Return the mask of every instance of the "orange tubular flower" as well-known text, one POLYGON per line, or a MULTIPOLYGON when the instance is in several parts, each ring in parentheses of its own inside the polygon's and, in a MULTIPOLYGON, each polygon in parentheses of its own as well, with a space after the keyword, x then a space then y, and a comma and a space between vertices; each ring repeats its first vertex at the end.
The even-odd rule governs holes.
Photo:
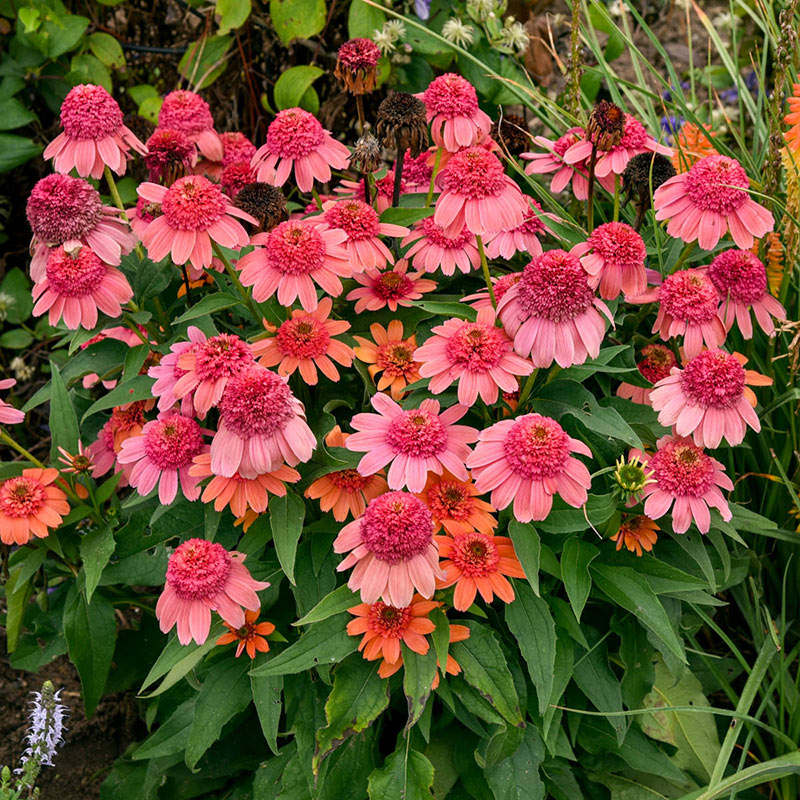
POLYGON ((279 326, 276 336, 254 342, 251 349, 262 365, 269 368, 277 366, 279 374, 286 376, 298 370, 306 384, 316 385, 318 381, 317 368, 332 381, 338 381, 340 376, 334 361, 346 367, 351 367, 354 354, 353 349, 333 337, 349 329, 351 324, 345 321, 329 319, 333 301, 327 297, 321 300, 315 311, 294 310, 290 319, 279 326))
MULTIPOLYGON (((329 473, 314 481, 305 491, 305 497, 319 500, 322 512, 332 511, 334 518, 340 522, 344 521, 350 513, 355 519, 363 514, 369 501, 388 490, 388 486, 381 474, 364 477, 354 468, 329 473)), ((325 444, 330 447, 344 447, 346 440, 350 434, 343 433, 339 426, 335 426, 325 438, 325 444)))
POLYGON ((460 481, 444 469, 442 476, 429 472, 426 485, 419 497, 428 507, 432 514, 436 533, 443 527, 448 534, 453 535, 468 533, 475 529, 491 537, 498 523, 490 512, 495 509, 490 504, 477 498, 479 494, 472 481, 460 481))
POLYGON ((506 577, 525 578, 525 574, 515 553, 511 538, 488 535, 475 531, 452 537, 448 536, 435 537, 441 555, 444 559, 440 565, 446 575, 446 579, 437 583, 437 588, 446 588, 455 584, 453 604, 458 611, 466 611, 473 603, 478 592, 487 603, 492 603, 495 594, 507 604, 515 599, 513 587, 506 577))
POLYGON ((792 95, 786 100, 790 111, 784 118, 784 122, 792 127, 785 133, 785 138, 788 149, 793 153, 797 153, 800 148, 800 83, 793 83, 792 95))
POLYGON ((10 478, 0 483, 0 540, 5 544, 25 545, 32 537, 44 538, 62 523, 62 517, 69 513, 70 509, 64 492, 52 485, 59 477, 59 471, 55 469, 32 468, 23 470, 20 476, 10 478))
POLYGON ((384 372, 376 384, 379 391, 390 390, 392 398, 397 401, 402 397, 406 386, 420 379, 419 369, 421 365, 412 359, 417 346, 414 334, 403 340, 403 323, 399 320, 392 320, 386 328, 376 322, 369 328, 375 342, 359 336, 354 337, 361 346, 354 348, 356 357, 369 365, 368 371, 373 380, 378 373, 384 372))
POLYGON ((676 137, 674 151, 672 159, 673 165, 678 173, 687 172, 696 161, 707 156, 719 154, 709 139, 717 136, 717 132, 713 132, 710 125, 704 125, 706 136, 700 127, 690 122, 685 122, 676 137))
POLYGON ((263 637, 275 632, 275 625, 269 622, 256 623, 260 611, 245 610, 245 624, 238 629, 227 623, 224 623, 229 632, 222 635, 217 641, 216 645, 224 645, 237 641, 238 643, 235 655, 238 659, 244 649, 250 658, 254 659, 257 652, 269 652, 269 644, 263 637))
POLYGON ((642 556, 642 550, 651 552, 657 540, 657 532, 661 529, 654 521, 643 515, 637 515, 624 518, 617 533, 610 540, 616 542, 616 550, 620 551, 623 545, 631 552, 635 552, 638 557, 642 556))

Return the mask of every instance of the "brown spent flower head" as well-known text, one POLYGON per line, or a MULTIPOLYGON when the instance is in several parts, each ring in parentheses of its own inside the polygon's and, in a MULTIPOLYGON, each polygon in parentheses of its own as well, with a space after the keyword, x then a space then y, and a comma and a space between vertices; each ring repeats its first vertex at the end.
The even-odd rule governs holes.
POLYGON ((369 132, 365 132, 357 141, 352 155, 350 161, 350 165, 361 173, 370 174, 378 170, 382 164, 381 147, 377 139, 369 132))
POLYGON ((285 198, 280 189, 269 184, 260 182, 253 182, 243 187, 236 196, 233 204, 258 220, 260 231, 267 232, 289 218, 285 198))
POLYGON ((531 138, 526 121, 523 117, 513 114, 504 114, 501 119, 493 122, 490 132, 490 136, 506 148, 511 155, 518 156, 530 148, 531 138))
POLYGON ((411 157, 417 157, 428 144, 428 130, 425 105, 422 101, 410 94, 401 92, 394 92, 380 103, 376 121, 376 134, 383 144, 399 152, 408 150, 411 157))
POLYGON ((624 111, 616 105, 602 99, 595 106, 591 113, 585 130, 589 140, 593 142, 599 150, 609 150, 620 142, 624 133, 625 119, 624 111))
POLYGON ((647 152, 632 157, 625 168, 622 178, 624 189, 626 193, 626 202, 633 199, 646 210, 651 206, 651 187, 653 192, 669 179, 676 175, 676 171, 670 159, 663 155, 647 152))
POLYGON ((342 89, 348 91, 354 95, 362 95, 372 92, 376 87, 378 75, 377 63, 380 57, 380 51, 378 47, 372 40, 365 38, 354 38, 344 43, 339 50, 334 75, 342 89))

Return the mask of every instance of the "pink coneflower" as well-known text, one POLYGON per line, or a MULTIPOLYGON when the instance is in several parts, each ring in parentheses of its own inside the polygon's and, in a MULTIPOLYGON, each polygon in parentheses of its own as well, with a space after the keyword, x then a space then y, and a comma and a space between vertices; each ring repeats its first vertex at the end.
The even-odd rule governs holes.
POLYGON ((129 477, 129 483, 143 496, 148 495, 157 484, 160 503, 167 506, 176 498, 179 481, 184 497, 192 502, 200 496, 199 480, 190 476, 189 470, 195 457, 207 447, 203 440, 203 431, 194 419, 166 412, 144 426, 139 436, 126 439, 123 443, 117 458, 120 464, 133 464, 129 477))
MULTIPOLYGON (((378 214, 382 214, 387 208, 391 208, 394 191, 394 170, 389 169, 382 178, 378 178, 373 175, 375 183, 373 187, 375 207, 378 214)), ((345 179, 333 190, 335 194, 344 197, 349 197, 362 201, 366 200, 364 193, 364 181, 351 181, 345 179)), ((407 180, 403 176, 400 180, 400 194, 401 198, 409 189, 407 180)))
POLYGON ((102 427, 95 442, 85 449, 87 453, 92 459, 94 463, 91 475, 95 478, 100 477, 113 468, 115 474, 120 472, 124 473, 118 484, 121 488, 127 486, 131 468, 118 462, 117 456, 124 441, 129 438, 139 436, 147 421, 144 415, 146 401, 139 401, 123 406, 114 408, 110 417, 102 427))
POLYGON ((194 145, 186 135, 180 131, 167 128, 157 128, 147 141, 147 154, 144 159, 145 164, 148 168, 150 181, 163 181, 168 182, 187 173, 195 166, 197 159, 197 151, 194 145))
POLYGON ((486 234, 515 228, 522 224, 529 207, 517 184, 504 171, 503 166, 497 156, 481 147, 471 147, 453 155, 437 178, 442 191, 435 204, 434 220, 450 235, 456 235, 465 227, 474 234, 482 236, 486 234))
POLYGON ((254 580, 244 565, 245 555, 234 551, 229 553, 221 544, 193 537, 179 545, 169 558, 165 587, 156 605, 156 613, 162 633, 168 633, 176 624, 178 640, 184 646, 193 640, 199 645, 204 643, 209 635, 212 609, 217 611, 224 621, 235 628, 241 628, 245 622, 244 609, 255 611, 261 607, 256 592, 268 587, 269 583, 254 580))
POLYGON ((417 192, 428 191, 433 171, 433 159, 435 159, 435 147, 432 151, 428 150, 424 151, 414 158, 405 157, 402 179, 406 182, 408 192, 417 192))
POLYGON ((131 252, 136 242, 127 225, 120 217, 120 211, 115 208, 104 206, 97 190, 85 180, 56 173, 42 179, 36 183, 27 201, 26 215, 33 234, 31 245, 33 256, 30 267, 31 278, 36 282, 42 279, 51 249, 61 246, 71 251, 81 245, 87 245, 107 264, 118 267, 122 255, 131 252))
POLYGON ((388 307, 390 311, 395 312, 399 306, 410 307, 413 301, 421 299, 424 293, 432 291, 437 287, 435 281, 421 278, 422 272, 408 273, 408 261, 404 258, 398 260, 391 270, 380 271, 369 269, 362 273, 357 273, 353 277, 361 286, 347 293, 346 300, 356 300, 355 312, 376 311, 388 307))
POLYGON ((519 282, 508 290, 498 305, 498 315, 505 329, 514 340, 514 348, 519 355, 532 358, 535 367, 549 367, 554 359, 561 368, 584 363, 587 357, 596 358, 605 333, 605 324, 601 312, 613 323, 613 317, 604 303, 595 297, 588 281, 588 276, 577 257, 562 250, 551 250, 532 260, 526 267, 519 282))
MULTIPOLYGON (((666 346, 654 343, 645 346, 641 352, 641 360, 637 363, 637 367, 642 376, 652 384, 656 383, 669 375, 673 367, 677 366, 677 359, 671 350, 666 346)), ((617 396, 629 399, 635 403, 649 405, 652 389, 626 383, 622 383, 617 389, 617 396)))
POLYGON ((466 79, 454 73, 447 73, 434 79, 425 91, 416 96, 425 103, 427 120, 430 124, 433 142, 451 152, 475 145, 482 135, 488 135, 491 128, 491 119, 479 108, 476 90, 466 79))
POLYGON ((454 235, 448 235, 442 227, 437 225, 432 216, 418 221, 412 230, 401 242, 402 246, 412 245, 405 255, 406 259, 411 259, 414 267, 431 274, 440 268, 445 276, 452 276, 457 268, 465 274, 480 266, 480 258, 475 235, 464 227, 454 235))
POLYGON ((704 344, 709 348, 718 348, 725 342, 726 334, 724 325, 718 311, 720 303, 719 295, 710 278, 700 270, 686 269, 672 274, 665 279, 658 291, 659 307, 658 314, 652 332, 657 333, 665 340, 679 336, 684 336, 684 349, 687 357, 692 358, 699 354, 704 344))
POLYGON ((432 335, 414 354, 414 359, 421 363, 420 376, 430 378, 429 392, 439 394, 450 386, 453 381, 458 381, 458 402, 466 406, 474 405, 479 394, 484 403, 491 405, 497 402, 499 391, 513 392, 518 389, 517 376, 529 376, 533 370, 533 364, 513 353, 513 343, 501 328, 496 327, 494 310, 490 307, 479 310, 476 323, 453 318, 432 329, 432 335))
POLYGON ((60 112, 60 120, 63 131, 45 148, 43 155, 45 160, 54 159, 54 167, 57 172, 67 174, 74 168, 81 177, 101 179, 105 165, 118 175, 124 175, 131 148, 143 155, 147 153, 147 148, 123 122, 123 115, 117 103, 103 87, 90 84, 80 84, 70 90, 63 101, 60 112))
POLYGON ((383 269, 388 262, 394 264, 394 256, 379 237, 402 237, 409 233, 408 228, 388 223, 381 223, 377 212, 364 202, 356 199, 346 199, 324 204, 325 212, 318 218, 332 229, 344 231, 347 237, 343 244, 354 273, 368 268, 383 269))
POLYGON ((299 108, 289 108, 278 112, 268 129, 266 143, 257 151, 252 160, 252 165, 257 171, 258 180, 280 187, 286 182, 293 170, 297 185, 301 192, 310 192, 315 180, 324 184, 331 180, 331 168, 339 170, 346 169, 349 159, 349 151, 347 147, 334 139, 312 114, 299 108))
POLYGON ((168 128, 182 132, 196 145, 201 154, 211 161, 221 161, 224 153, 223 144, 218 133, 214 129, 213 119, 208 103, 195 93, 187 90, 175 90, 165 96, 158 117, 158 128, 168 128))
POLYGON ((381 600, 400 609, 409 606, 415 589, 424 597, 429 598, 434 594, 436 580, 445 577, 438 565, 438 549, 433 538, 434 524, 429 510, 418 498, 405 492, 392 491, 383 494, 370 501, 363 515, 342 528, 333 545, 335 553, 350 552, 336 570, 341 571, 355 567, 348 581, 351 590, 360 592, 363 603, 374 603, 381 600))
POLYGON ((47 311, 50 325, 55 326, 62 318, 67 328, 74 330, 80 327, 90 330, 97 326, 98 310, 113 318, 121 316, 122 306, 133 298, 133 291, 123 273, 119 270, 104 263, 90 247, 81 246, 70 252, 59 248, 51 251, 46 264, 44 277, 33 286, 33 298, 35 302, 32 314, 39 317, 47 311))
POLYGON ((626 298, 640 295, 645 292, 647 285, 647 278, 645 266, 646 248, 642 237, 628 224, 617 222, 610 222, 598 226, 590 235, 587 241, 572 248, 570 252, 579 257, 584 268, 590 275, 590 286, 595 289, 599 287, 600 296, 607 300, 615 300, 622 291, 626 298))
POLYGON ((309 460, 317 442, 306 422, 303 406, 293 395, 285 379, 255 363, 247 370, 231 377, 219 402, 219 425, 211 446, 211 466, 215 474, 230 478, 238 471, 242 477, 249 478, 278 469, 284 461, 290 466, 309 460))
POLYGON ((536 414, 529 414, 510 420, 502 420, 482 432, 475 450, 467 460, 467 466, 471 469, 477 491, 482 494, 491 491, 491 504, 499 510, 512 504, 515 518, 522 522, 545 519, 551 510, 553 495, 558 493, 566 503, 578 508, 587 502, 587 493, 591 483, 590 473, 583 463, 570 454, 574 452, 591 458, 591 452, 585 444, 569 436, 555 420, 536 414))
MULTIPOLYGON (((506 274, 492 279, 493 288, 496 302, 499 304, 510 288, 518 283, 522 279, 523 272, 519 271, 506 274)), ((477 310, 488 308, 494 309, 488 289, 484 289, 474 294, 463 297, 460 301, 467 303, 477 310)))
POLYGON ((264 367, 278 367, 278 373, 282 376, 290 375, 298 369, 304 382, 309 385, 316 385, 318 381, 317 368, 331 381, 338 381, 340 377, 334 361, 349 368, 355 355, 352 349, 334 337, 349 329, 350 322, 329 319, 332 303, 331 298, 323 298, 313 312, 294 310, 290 319, 281 324, 275 336, 255 342, 251 346, 252 352, 264 367))
POLYGON ((243 133, 234 131, 235 132, 225 132, 219 135, 223 145, 223 155, 221 162, 223 167, 231 165, 231 164, 244 161, 250 163, 257 150, 255 146, 243 133))
MULTIPOLYGON (((173 367, 183 371, 179 377, 173 372, 174 382, 171 387, 167 384, 164 388, 164 393, 170 389, 175 399, 181 399, 193 392, 193 406, 200 418, 204 418, 210 408, 218 404, 228 382, 232 377, 249 369, 254 363, 253 354, 249 344, 236 335, 223 333, 209 338, 197 327, 191 325, 187 331, 191 346, 181 350, 173 367)), ((157 397, 155 389, 155 384, 152 393, 157 397)))
POLYGON ((692 436, 697 446, 716 448, 724 437, 732 447, 743 441, 748 425, 757 432, 762 428, 754 409, 757 402, 755 395, 746 385, 771 385, 773 380, 743 367, 747 360, 738 354, 729 354, 720 350, 706 350, 693 358, 681 369, 674 367, 669 376, 660 380, 650 394, 651 405, 659 414, 659 423, 667 427, 674 426, 677 435, 683 437, 692 436))
MULTIPOLYGON (((149 367, 147 374, 156 380, 151 389, 153 397, 158 397, 158 408, 162 413, 171 409, 180 402, 180 413, 184 416, 192 416, 194 412, 194 391, 189 391, 180 399, 175 396, 174 391, 177 381, 188 372, 178 366, 178 358, 195 346, 193 341, 181 341, 173 344, 168 354, 162 357, 161 361, 156 365, 149 367)), ((203 342, 206 337, 200 332, 203 342)), ((198 328, 189 328, 197 332, 198 328)))
POLYGON ((256 182, 255 172, 249 162, 243 161, 228 164, 223 170, 220 177, 220 185, 224 193, 231 198, 235 198, 242 189, 248 185, 256 182))
POLYGON ((750 310, 754 312, 757 321, 764 332, 771 336, 775 330, 773 316, 780 321, 786 321, 786 313, 784 308, 768 291, 766 269, 762 261, 750 251, 733 249, 716 255, 706 271, 721 296, 720 312, 727 330, 731 329, 735 320, 744 339, 752 339, 753 331, 750 310))
MULTIPOLYGON (((10 425, 19 423, 24 421, 25 416, 24 412, 15 408, 5 401, 0 399, 0 424, 10 425)), ((0 380, 0 390, 5 390, 11 388, 16 384, 16 380, 12 378, 8 379, 0 380)))
POLYGON ((91 472, 94 466, 91 454, 84 447, 81 440, 78 440, 77 452, 74 454, 69 453, 64 447, 58 446, 59 457, 58 461, 65 466, 59 468, 62 473, 67 474, 79 475, 91 472))
POLYGON ((418 409, 403 410, 397 403, 385 394, 378 393, 371 398, 371 404, 378 413, 361 413, 354 416, 350 424, 358 432, 348 438, 345 446, 351 451, 367 453, 359 463, 358 470, 361 475, 372 475, 391 463, 387 477, 388 486, 392 489, 408 488, 412 492, 423 491, 429 470, 441 475, 446 468, 458 479, 467 480, 469 476, 463 464, 471 451, 468 445, 477 440, 478 431, 471 427, 454 424, 467 413, 468 407, 457 404, 440 413, 440 402, 430 399, 424 400, 418 409))
POLYGON ((258 302, 263 302, 277 293, 278 303, 289 308, 298 298, 305 312, 315 310, 318 303, 315 282, 329 296, 338 296, 344 290, 340 278, 350 276, 352 268, 347 259, 347 254, 342 246, 348 235, 342 230, 334 230, 310 220, 287 220, 266 233, 255 234, 250 242, 261 246, 242 257, 237 264, 243 285, 253 287, 253 298, 258 302))
POLYGON ((723 465, 690 441, 669 435, 662 438, 657 442, 657 451, 651 455, 633 449, 629 455, 636 456, 651 472, 649 477, 653 480, 643 490, 645 515, 654 520, 663 516, 672 508, 672 529, 677 534, 685 533, 693 520, 701 533, 708 533, 710 526, 710 507, 716 508, 724 520, 729 521, 732 517, 732 513, 719 488, 733 490, 733 485, 729 477, 725 474, 723 465))
POLYGON ((668 220, 667 233, 688 243, 697 240, 703 250, 712 250, 728 231, 738 247, 744 249, 752 248, 755 238, 760 238, 773 229, 774 219, 771 213, 752 199, 747 192, 750 182, 745 171, 735 159, 720 155, 711 155, 697 161, 688 171, 670 178, 655 191, 653 204, 657 220, 668 220))
POLYGON ((543 251, 539 237, 544 234, 546 227, 540 217, 542 210, 540 205, 534 200, 530 198, 526 198, 529 205, 523 222, 518 226, 510 230, 502 231, 487 236, 486 245, 486 254, 488 258, 493 259, 499 258, 510 259, 518 252, 526 252, 533 256, 541 255, 543 251))
MULTIPOLYGON (((632 157, 641 153, 654 152, 670 157, 673 153, 672 149, 660 144, 648 134, 645 128, 635 117, 626 113, 624 116, 623 129, 621 141, 605 151, 599 151, 595 167, 595 173, 598 178, 606 178, 615 174, 621 175, 632 157)), ((584 134, 583 138, 569 147, 564 154, 564 161, 568 164, 585 164, 592 154, 592 140, 584 134)))
POLYGON ((136 238, 140 241, 149 224, 161 213, 160 205, 156 203, 149 203, 139 196, 136 206, 125 210, 131 228, 136 238))
POLYGON ((256 225, 257 221, 247 213, 231 204, 220 188, 203 176, 192 175, 177 179, 169 188, 146 181, 138 187, 138 194, 148 202, 160 204, 161 214, 148 225, 141 239, 151 259, 157 262, 169 254, 176 265, 188 262, 197 268, 208 268, 213 260, 212 241, 224 247, 238 249, 249 243, 249 234, 233 216, 256 225))

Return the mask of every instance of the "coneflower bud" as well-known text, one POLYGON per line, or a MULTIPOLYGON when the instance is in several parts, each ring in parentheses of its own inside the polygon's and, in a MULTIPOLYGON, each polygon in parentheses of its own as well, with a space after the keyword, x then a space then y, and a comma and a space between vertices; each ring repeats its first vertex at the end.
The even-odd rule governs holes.
POLYGON ((417 157, 428 144, 428 131, 425 104, 410 93, 394 92, 380 103, 376 121, 376 133, 384 145, 399 152, 409 151, 411 157, 417 157))
POLYGON ((375 88, 378 76, 377 64, 380 57, 380 49, 372 40, 365 38, 354 38, 344 43, 339 49, 334 74, 342 89, 347 91, 354 95, 362 95, 372 92, 375 88))
POLYGON ((364 174, 370 174, 376 171, 382 164, 381 151, 381 147, 378 141, 371 133, 367 132, 360 137, 356 143, 350 161, 350 165, 355 169, 364 174))
POLYGON ((490 132, 490 136, 503 146, 512 155, 517 156, 530 148, 531 138, 524 118, 514 114, 504 114, 501 119, 493 123, 490 132))
POLYGON ((270 230, 288 218, 285 198, 280 189, 269 184, 260 182, 254 182, 244 186, 234 198, 234 205, 252 216, 259 221, 260 230, 265 232, 270 230))
POLYGON ((617 105, 601 99, 595 106, 590 115, 586 128, 586 135, 596 146, 600 150, 606 151, 619 144, 624 133, 625 117, 624 112, 617 105))
POLYGON ((653 471, 647 469, 640 461, 638 457, 634 456, 628 462, 622 455, 616 463, 616 467, 613 476, 616 485, 615 489, 622 497, 625 502, 631 501, 636 502, 646 486, 654 482, 651 476, 653 471))

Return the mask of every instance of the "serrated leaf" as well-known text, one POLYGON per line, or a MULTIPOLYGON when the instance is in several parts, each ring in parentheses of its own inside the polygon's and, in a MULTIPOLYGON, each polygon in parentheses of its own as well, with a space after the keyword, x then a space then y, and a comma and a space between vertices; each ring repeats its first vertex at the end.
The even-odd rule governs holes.
POLYGON ((114 530, 109 527, 93 530, 80 540, 80 553, 85 579, 86 601, 91 604, 92 596, 97 586, 104 568, 108 563, 115 549, 114 530))
POLYGON ((564 544, 560 563, 563 582, 572 608, 576 618, 579 621, 591 590, 592 580, 589 571, 589 565, 599 554, 599 549, 577 537, 570 537, 564 544))
POLYGON ((272 498, 269 507, 270 523, 277 556, 283 570, 290 582, 294 584, 294 569, 297 546, 302 531, 305 512, 305 505, 302 499, 291 491, 287 491, 285 496, 272 498))
POLYGON ((374 770, 370 775, 368 781, 368 791, 370 800, 429 800, 433 796, 431 790, 433 785, 434 773, 433 765, 424 755, 401 744, 400 748, 387 758, 382 768, 374 770))

